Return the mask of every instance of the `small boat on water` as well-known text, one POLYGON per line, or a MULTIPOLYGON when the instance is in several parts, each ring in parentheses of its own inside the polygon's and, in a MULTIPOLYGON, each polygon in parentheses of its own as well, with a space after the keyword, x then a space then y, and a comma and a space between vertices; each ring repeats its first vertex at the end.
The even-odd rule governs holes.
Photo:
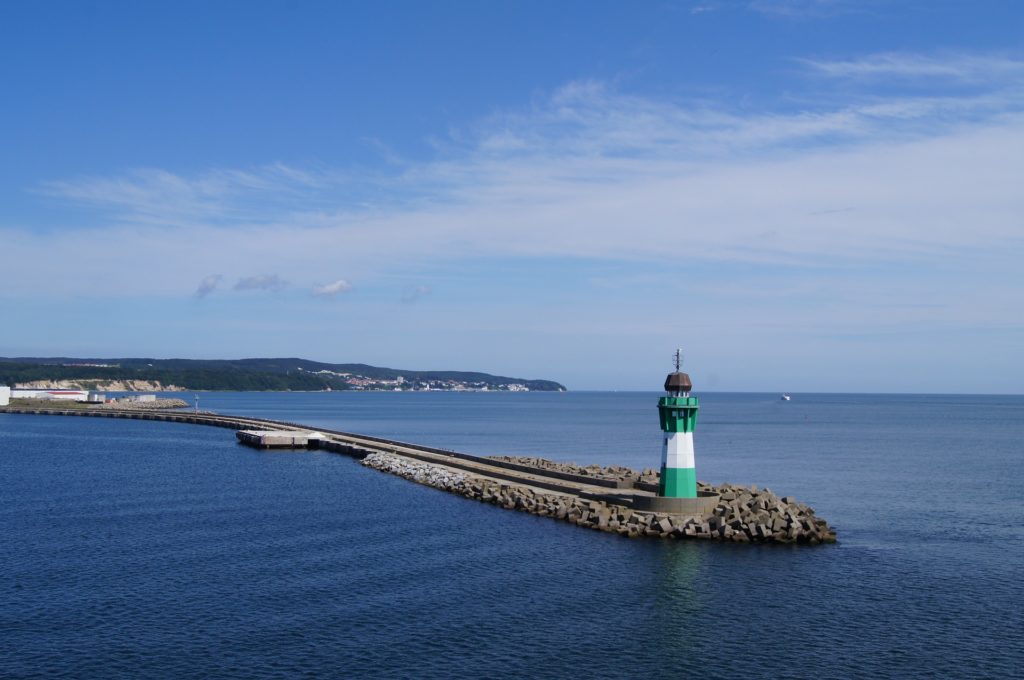
POLYGON ((791 396, 788 394, 783 394, 780 398, 784 401, 789 401, 791 400, 791 396))

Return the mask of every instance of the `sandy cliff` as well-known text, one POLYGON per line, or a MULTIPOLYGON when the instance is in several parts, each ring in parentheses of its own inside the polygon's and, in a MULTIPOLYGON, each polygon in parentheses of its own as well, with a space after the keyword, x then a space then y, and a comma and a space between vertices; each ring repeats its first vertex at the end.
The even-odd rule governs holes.
POLYGON ((130 392, 155 392, 184 391, 184 388, 173 385, 164 385, 158 381, 134 380, 113 381, 103 380, 77 379, 73 380, 44 380, 19 383, 14 387, 32 389, 69 389, 117 392, 121 391, 130 392))

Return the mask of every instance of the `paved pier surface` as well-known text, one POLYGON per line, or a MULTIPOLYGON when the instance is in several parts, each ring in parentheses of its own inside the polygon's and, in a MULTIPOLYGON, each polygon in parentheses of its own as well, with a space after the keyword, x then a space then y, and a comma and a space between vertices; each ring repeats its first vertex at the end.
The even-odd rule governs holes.
POLYGON ((303 430, 238 430, 235 435, 241 443, 259 449, 317 449, 323 437, 320 433, 303 430))

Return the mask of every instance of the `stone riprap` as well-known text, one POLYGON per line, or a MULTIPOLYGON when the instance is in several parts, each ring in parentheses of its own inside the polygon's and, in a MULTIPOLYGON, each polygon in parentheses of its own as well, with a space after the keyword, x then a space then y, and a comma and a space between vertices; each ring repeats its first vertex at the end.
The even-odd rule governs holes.
POLYGON ((720 496, 719 503, 712 512, 702 518, 702 524, 725 540, 786 543, 805 543, 814 544, 836 542, 836 533, 824 519, 817 517, 812 508, 790 496, 779 497, 769 489, 760 489, 755 485, 747 486, 724 484, 716 486, 698 482, 698 491, 709 491, 720 496))
MULTIPOLYGON (((725 484, 717 487, 701 483, 700 490, 720 493, 720 501, 713 511, 700 517, 692 517, 635 511, 631 508, 599 500, 585 499, 578 496, 545 492, 512 483, 507 483, 392 454, 375 452, 367 455, 362 461, 363 465, 439 489, 503 507, 571 522, 577 525, 631 537, 647 536, 680 539, 701 539, 731 542, 817 544, 835 541, 835 533, 824 520, 815 516, 813 509, 789 497, 779 498, 769 490, 725 484)), ((578 473, 576 469, 562 471, 578 473)), ((523 463, 522 457, 513 461, 523 463)))
POLYGON ((538 457, 520 456, 488 456, 488 458, 499 461, 530 466, 546 470, 610 480, 632 480, 657 484, 659 475, 658 471, 653 469, 647 469, 639 471, 623 466, 605 466, 595 465, 583 466, 570 462, 561 462, 538 457))

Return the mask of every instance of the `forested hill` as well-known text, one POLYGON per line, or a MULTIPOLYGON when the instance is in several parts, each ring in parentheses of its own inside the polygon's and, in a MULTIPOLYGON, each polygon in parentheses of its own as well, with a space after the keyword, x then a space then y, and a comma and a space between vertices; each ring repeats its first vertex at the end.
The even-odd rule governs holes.
POLYGON ((0 358, 0 384, 12 385, 38 381, 86 381, 90 384, 131 380, 143 380, 190 390, 423 390, 427 389, 446 390, 563 391, 565 387, 555 381, 498 376, 480 372, 403 370, 359 364, 332 364, 297 358, 258 358, 226 360, 128 358, 104 359, 59 357, 43 358, 0 358))

